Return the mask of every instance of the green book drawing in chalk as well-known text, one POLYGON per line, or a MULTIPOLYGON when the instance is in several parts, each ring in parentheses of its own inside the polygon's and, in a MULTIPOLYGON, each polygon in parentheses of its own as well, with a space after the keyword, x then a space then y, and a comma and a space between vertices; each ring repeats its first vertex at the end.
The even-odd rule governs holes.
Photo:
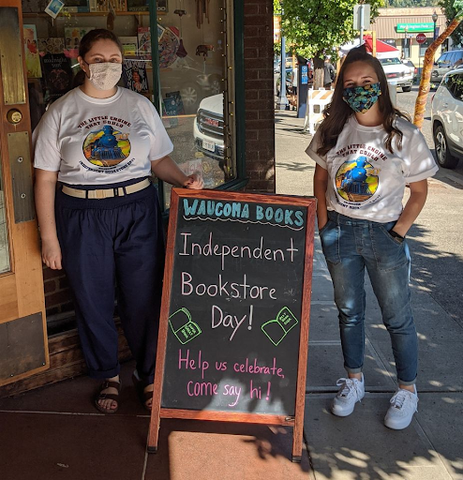
POLYGON ((299 323, 297 319, 288 307, 283 307, 278 313, 275 320, 273 319, 265 323, 261 327, 261 329, 264 333, 275 346, 278 346, 288 333, 293 328, 299 323))
POLYGON ((202 331, 198 324, 192 321, 191 314, 187 308, 183 307, 178 310, 169 316, 169 325, 172 331, 181 344, 183 345, 189 342, 198 336, 202 333, 202 331))

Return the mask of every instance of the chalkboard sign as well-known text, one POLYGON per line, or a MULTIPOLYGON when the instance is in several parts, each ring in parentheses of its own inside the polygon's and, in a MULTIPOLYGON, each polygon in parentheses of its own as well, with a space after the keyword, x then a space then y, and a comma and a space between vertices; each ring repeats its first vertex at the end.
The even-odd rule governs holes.
POLYGON ((149 447, 156 448, 157 438, 152 437, 159 426, 159 417, 187 418, 292 425, 304 404, 309 318, 315 201, 311 198, 173 189, 172 196, 155 384, 155 392, 149 447))

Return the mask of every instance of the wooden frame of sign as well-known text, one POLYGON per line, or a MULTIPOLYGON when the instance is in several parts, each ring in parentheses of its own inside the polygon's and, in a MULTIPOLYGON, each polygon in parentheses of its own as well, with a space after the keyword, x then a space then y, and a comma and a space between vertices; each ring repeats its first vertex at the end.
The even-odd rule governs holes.
POLYGON ((315 198, 259 194, 234 193, 219 191, 172 189, 164 285, 160 320, 153 401, 147 449, 151 454, 157 451, 161 418, 171 418, 293 426, 292 461, 301 462, 309 329, 314 230, 316 203, 315 198))

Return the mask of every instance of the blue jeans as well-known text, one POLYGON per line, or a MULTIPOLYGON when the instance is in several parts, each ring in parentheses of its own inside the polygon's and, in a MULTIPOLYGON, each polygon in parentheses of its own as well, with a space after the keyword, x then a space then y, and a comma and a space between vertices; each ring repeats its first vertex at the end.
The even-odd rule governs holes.
POLYGON ((409 283, 411 262, 409 251, 406 241, 401 242, 388 233, 396 222, 382 223, 355 219, 330 211, 328 215, 329 221, 320 231, 321 243, 334 286, 335 302, 339 312, 339 320, 341 339, 345 367, 348 373, 360 373, 363 367, 365 350, 365 316, 366 296, 364 282, 366 268, 382 313, 383 322, 390 335, 399 385, 414 385, 417 374, 418 342, 411 308, 409 283))

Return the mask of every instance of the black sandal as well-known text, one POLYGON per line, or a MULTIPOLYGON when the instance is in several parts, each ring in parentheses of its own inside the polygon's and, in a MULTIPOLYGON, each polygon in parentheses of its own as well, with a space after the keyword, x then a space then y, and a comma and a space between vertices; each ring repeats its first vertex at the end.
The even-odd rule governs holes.
POLYGON ((119 380, 119 382, 106 380, 101 385, 96 395, 94 400, 96 408, 101 412, 107 414, 112 414, 117 412, 119 404, 119 395, 121 388, 121 384, 119 380), (116 408, 106 408, 97 403, 102 400, 112 400, 116 402, 116 408), (103 393, 103 391, 109 388, 117 389, 117 394, 103 393))
POLYGON ((150 384, 145 381, 141 380, 134 372, 132 376, 132 380, 136 389, 139 399, 143 406, 147 411, 151 411, 152 406, 152 402, 153 392, 151 391, 148 392, 144 390, 150 384))

